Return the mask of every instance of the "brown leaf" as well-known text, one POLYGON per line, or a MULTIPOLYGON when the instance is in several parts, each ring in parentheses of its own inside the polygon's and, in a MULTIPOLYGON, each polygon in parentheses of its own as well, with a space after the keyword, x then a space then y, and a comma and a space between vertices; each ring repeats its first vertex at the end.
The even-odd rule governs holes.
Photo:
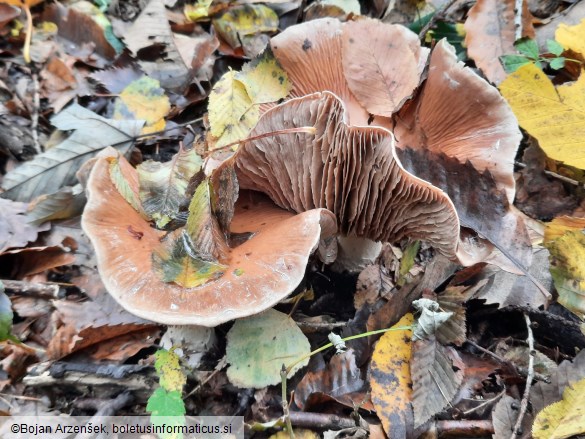
MULTIPOLYGON (((466 33, 465 42, 468 53, 489 80, 494 84, 498 84, 504 80, 507 75, 499 60, 499 56, 517 53, 514 44, 516 40, 515 11, 516 0, 478 0, 469 11, 465 26, 466 33)), ((523 0, 522 5, 522 32, 521 37, 535 38, 535 32, 532 23, 532 16, 528 10, 527 1, 523 0)))
POLYGON ((192 77, 190 66, 185 63, 178 49, 166 15, 166 10, 163 0, 151 0, 124 36, 126 45, 138 59, 141 67, 151 78, 158 80, 163 88, 173 91, 181 92, 190 82, 192 77))
POLYGON ((48 99, 55 113, 60 112, 63 107, 72 99, 77 96, 93 95, 93 91, 88 84, 86 79, 90 71, 79 66, 73 66, 78 61, 73 57, 61 54, 60 56, 53 56, 41 72, 43 96, 48 99))
POLYGON ((17 17, 21 15, 21 12, 19 8, 14 6, 3 3, 0 3, 0 31, 3 30, 4 26, 17 17))
POLYGON ((126 334, 121 335, 112 339, 99 343, 92 348, 88 348, 88 355, 92 358, 99 361, 102 360, 114 361, 122 363, 143 349, 151 347, 159 336, 160 332, 160 328, 151 328, 140 331, 136 331, 126 334))
POLYGON ((27 204, 0 198, 0 224, 3 224, 0 228, 0 255, 10 248, 21 247, 25 246, 28 242, 32 242, 36 240, 39 232, 46 231, 51 227, 48 223, 41 226, 35 226, 28 223, 26 219, 27 204))
POLYGON ((327 401, 332 400, 351 408, 357 406, 366 410, 374 410, 366 391, 366 383, 361 377, 361 371, 356 365, 354 351, 350 349, 342 353, 334 355, 329 363, 316 370, 307 372, 296 388, 294 394, 295 403, 302 410, 310 410, 310 406, 317 406, 327 401))
POLYGON ((41 247, 32 247, 7 251, 0 256, 0 266, 13 268, 9 275, 13 279, 21 279, 26 276, 65 265, 72 264, 75 260, 75 256, 66 249, 60 246, 54 246, 48 247, 45 246, 41 247))
POLYGON ((522 430, 522 434, 519 435, 514 432, 514 428, 519 414, 520 401, 508 395, 504 395, 494 407, 492 414, 492 422, 494 429, 494 438, 508 438, 513 436, 519 439, 527 439, 531 437, 531 427, 533 420, 533 416, 531 412, 527 411, 521 425, 522 430))
POLYGON ((389 25, 373 19, 364 19, 357 21, 350 21, 342 27, 343 69, 349 87, 358 100, 369 113, 377 115, 390 116, 402 107, 405 101, 411 97, 415 89, 419 84, 429 51, 421 46, 417 35, 402 25, 389 25))
POLYGON ((454 349, 442 346, 432 335, 430 338, 413 342, 413 356, 411 362, 411 371, 413 386, 413 403, 415 427, 419 427, 435 415, 441 412, 454 398, 462 382, 464 374, 464 365, 457 353, 454 349))

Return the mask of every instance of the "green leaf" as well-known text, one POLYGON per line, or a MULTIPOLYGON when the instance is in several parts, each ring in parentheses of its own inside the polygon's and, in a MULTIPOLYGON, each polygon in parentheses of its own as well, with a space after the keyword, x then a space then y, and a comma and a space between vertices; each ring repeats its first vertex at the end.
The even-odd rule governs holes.
POLYGON ((528 64, 532 62, 530 59, 523 55, 500 55, 500 61, 506 73, 512 73, 522 66, 528 64))
POLYGON ((420 248, 420 241, 417 240, 408 246, 403 253, 403 256, 400 262, 399 276, 398 285, 404 285, 407 275, 413 266, 414 266, 415 258, 420 248))
POLYGON ((283 313, 270 309, 262 313, 248 318, 237 320, 227 335, 227 345, 226 352, 227 360, 230 365, 227 371, 228 378, 231 383, 239 387, 261 388, 279 383, 281 379, 280 372, 283 365, 290 365, 301 358, 307 356, 305 360, 296 365, 290 372, 289 377, 309 362, 310 345, 309 341, 291 318, 283 313))
POLYGON ((559 56, 563 53, 564 49, 563 46, 556 41, 554 40, 546 40, 546 44, 548 52, 557 56, 559 56))
MULTIPOLYGON (((181 426, 186 424, 185 416, 186 410, 180 392, 176 391, 169 392, 160 386, 155 391, 148 400, 146 410, 147 412, 151 413, 151 421, 152 425, 161 427, 166 426, 181 426)), ((164 433, 159 436, 163 439, 177 439, 183 437, 180 433, 172 434, 164 433)))
POLYGON ((187 201, 186 194, 189 181, 201 168, 203 161, 194 149, 188 150, 181 148, 171 161, 163 163, 150 160, 144 162, 137 167, 140 188, 139 195, 143 208, 147 215, 155 221, 158 228, 163 228, 171 221, 179 218, 179 209, 182 203, 187 201))
POLYGON ((8 339, 13 339, 15 338, 11 335, 13 319, 13 313, 11 303, 11 301, 5 293, 3 284, 0 280, 0 341, 4 341, 8 339))
POLYGON ((521 53, 525 55, 529 58, 536 61, 539 57, 539 50, 538 45, 535 40, 532 40, 528 38, 524 38, 517 40, 514 44, 517 50, 521 53))
POLYGON ((557 70, 558 70, 564 67, 565 65, 565 60, 567 60, 563 57, 558 57, 551 60, 550 59, 549 65, 552 69, 557 70))

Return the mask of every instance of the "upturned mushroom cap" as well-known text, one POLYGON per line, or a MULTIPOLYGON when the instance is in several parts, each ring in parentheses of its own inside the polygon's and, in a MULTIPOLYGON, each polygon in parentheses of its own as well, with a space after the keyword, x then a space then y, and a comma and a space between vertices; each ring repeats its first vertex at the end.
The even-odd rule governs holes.
MULTIPOLYGON (((163 232, 154 229, 119 193, 110 178, 107 157, 97 159, 88 181, 88 200, 82 219, 82 226, 95 248, 100 275, 109 293, 128 311, 143 318, 166 324, 187 324, 214 326, 233 319, 258 313, 272 306, 292 292, 304 276, 308 258, 319 243, 320 237, 336 233, 335 219, 331 213, 323 209, 313 209, 297 215, 278 208, 264 197, 244 192, 240 194, 231 225, 232 232, 253 232, 253 237, 239 246, 231 249, 224 264, 230 266, 220 278, 195 288, 184 288, 176 284, 163 282, 152 269, 152 252, 159 246, 163 232)), ((121 170, 134 192, 139 193, 136 172, 124 159, 120 158, 121 170)))
POLYGON ((514 159, 522 136, 516 119, 511 109, 497 90, 457 60, 454 48, 442 39, 432 51, 428 73, 428 77, 415 101, 397 115, 394 131, 398 147, 425 148, 437 153, 443 153, 464 163, 469 160, 478 171, 488 170, 493 176, 498 187, 505 190, 510 203, 514 202, 515 182, 513 174, 514 159))
POLYGON ((281 207, 297 212, 302 212, 320 207, 330 209, 337 218, 340 231, 343 235, 363 237, 378 241, 397 241, 406 237, 429 241, 440 253, 455 259, 459 248, 459 221, 453 205, 448 197, 443 191, 405 171, 396 157, 392 133, 383 128, 349 126, 343 102, 332 93, 324 92, 293 99, 275 107, 264 114, 250 136, 254 136, 294 127, 315 127, 315 134, 287 133, 247 142, 241 146, 235 157, 235 167, 240 187, 264 192, 281 207))

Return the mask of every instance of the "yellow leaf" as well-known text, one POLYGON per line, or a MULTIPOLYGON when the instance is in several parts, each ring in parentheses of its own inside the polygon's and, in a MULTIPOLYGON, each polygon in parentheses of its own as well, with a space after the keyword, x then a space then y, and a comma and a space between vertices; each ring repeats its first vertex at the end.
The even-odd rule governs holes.
POLYGON ((211 5, 213 0, 199 0, 193 5, 188 5, 190 4, 185 5, 184 9, 184 13, 187 19, 191 21, 196 21, 202 18, 207 18, 209 13, 209 8, 211 5))
POLYGON ((512 108, 520 124, 526 131, 537 139, 541 147, 550 158, 581 169, 585 169, 585 74, 582 74, 576 82, 555 87, 545 74, 531 63, 521 67, 515 72, 511 74, 500 84, 499 89, 512 108))
POLYGON ((155 353, 155 368, 160 378, 159 383, 167 392, 176 391, 181 392, 186 382, 186 377, 182 369, 178 355, 172 350, 168 351, 164 350, 160 350, 155 353))
MULTIPOLYGON (((409 364, 411 358, 412 344, 411 340, 412 330, 404 331, 388 331, 381 337, 376 346, 372 357, 371 370, 371 381, 370 379, 372 401, 388 437, 403 437, 404 433, 399 436, 397 432, 405 432, 407 419, 412 419, 412 409, 410 404, 412 396, 412 384, 409 364)), ((412 314, 407 314, 393 327, 409 326, 413 324, 414 319, 412 314)))
POLYGON ((209 99, 209 121, 212 135, 219 140, 215 145, 216 148, 247 137, 248 134, 258 121, 259 113, 257 106, 254 106, 243 84, 235 79, 236 72, 228 70, 216 84, 210 94, 209 99))
POLYGON ((566 216, 556 217, 552 222, 546 224, 544 235, 544 242, 547 243, 559 238, 567 232, 585 229, 585 218, 574 217, 566 216))
POLYGON ((292 84, 288 81, 288 76, 270 52, 265 52, 263 55, 244 65, 241 72, 236 73, 235 78, 244 84, 248 95, 254 104, 268 103, 277 101, 286 97, 292 88, 292 84))
POLYGON ((582 379, 571 386, 567 386, 564 391, 562 400, 546 407, 538 413, 532 428, 533 437, 536 439, 563 439, 583 434, 585 433, 585 379, 582 379))
POLYGON ((223 39, 233 48, 240 47, 243 37, 265 32, 277 32, 279 22, 277 14, 271 9, 263 5, 252 5, 246 4, 231 8, 219 18, 213 20, 214 27, 223 39))
POLYGON ((585 17, 579 24, 572 26, 568 26, 563 23, 560 24, 555 33, 555 39, 565 48, 581 54, 585 56, 585 17))
POLYGON ((558 302, 581 317, 585 316, 585 234, 580 230, 575 230, 564 233, 561 237, 545 245, 549 249, 551 256, 551 266, 550 271, 556 288, 559 294, 558 302))
POLYGON ((113 118, 117 120, 145 120, 145 125, 142 130, 143 134, 151 133, 163 130, 166 124, 164 117, 170 112, 170 102, 164 91, 160 86, 160 82, 144 75, 132 82, 121 92, 114 105, 114 113, 113 118))

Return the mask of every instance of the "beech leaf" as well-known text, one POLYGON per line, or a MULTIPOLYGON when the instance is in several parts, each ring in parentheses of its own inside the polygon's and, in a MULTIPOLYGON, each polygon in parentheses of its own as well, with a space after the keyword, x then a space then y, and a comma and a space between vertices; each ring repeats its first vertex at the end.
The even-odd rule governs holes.
POLYGON ((236 79, 236 72, 232 71, 227 71, 215 85, 210 93, 208 106, 210 127, 211 135, 218 139, 215 147, 220 147, 238 140, 246 138, 251 129, 255 126, 259 116, 258 108, 253 103, 249 96, 243 83, 236 79))
POLYGON ((80 183, 72 187, 67 186, 52 194, 42 195, 30 203, 27 215, 27 221, 33 224, 38 225, 51 220, 64 219, 70 218, 81 214, 86 201, 84 190, 80 183))
POLYGON ((8 200, 0 199, 0 232, 0 254, 11 248, 26 246, 27 242, 32 242, 36 240, 39 232, 47 230, 48 226, 39 227, 33 224, 29 224, 26 217, 27 209, 27 204, 8 200))
POLYGON ((250 99, 255 104, 267 103, 277 101, 286 97, 292 88, 292 84, 289 82, 287 73, 281 67, 270 51, 265 51, 262 55, 243 66, 242 71, 235 74, 235 79, 243 83, 250 99))
POLYGON ((77 104, 72 104, 50 120, 59 129, 64 131, 75 130, 68 138, 54 147, 36 156, 33 160, 24 163, 4 176, 3 185, 5 192, 0 195, 2 197, 22 201, 29 201, 39 195, 56 192, 63 186, 75 184, 76 180, 75 173, 85 161, 95 156, 99 151, 107 146, 112 146, 123 154, 127 154, 134 142, 135 136, 139 135, 144 122, 135 120, 117 121, 104 118, 77 104))
POLYGON ((550 158, 580 169, 585 169, 585 137, 579 133, 585 132, 585 75, 581 75, 576 82, 562 85, 555 87, 549 78, 539 68, 531 63, 520 68, 499 85, 499 89, 512 108, 519 122, 520 126, 537 139, 540 146, 550 158))
MULTIPOLYGON (((585 56, 585 18, 582 18, 580 23, 573 26, 569 26, 564 23, 560 23, 555 33, 555 39, 564 49, 571 50, 584 56, 585 56)), ((551 53, 554 53, 560 56, 560 53, 556 53, 549 49, 551 53)))
POLYGON ((233 48, 241 47, 246 38, 257 33, 272 32, 277 31, 279 22, 277 14, 267 6, 259 4, 246 4, 232 7, 218 18, 212 20, 213 25, 220 36, 233 48))

